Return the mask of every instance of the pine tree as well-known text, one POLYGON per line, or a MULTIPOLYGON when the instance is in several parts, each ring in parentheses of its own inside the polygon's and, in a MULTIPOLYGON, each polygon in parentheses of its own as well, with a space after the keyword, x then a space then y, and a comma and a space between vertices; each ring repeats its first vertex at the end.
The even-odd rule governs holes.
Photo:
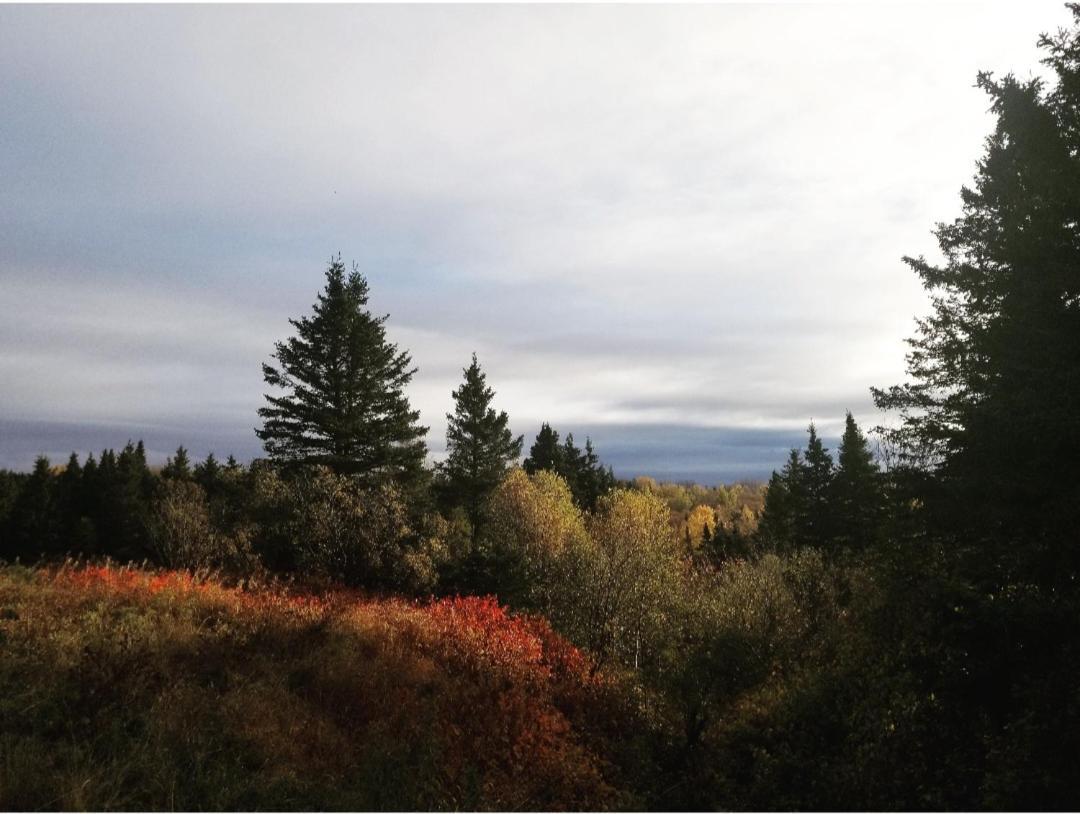
POLYGON ((419 412, 412 410, 404 391, 415 372, 409 354, 385 339, 385 317, 372 317, 367 308, 368 284, 355 268, 347 275, 340 257, 330 261, 324 290, 319 294, 311 316, 289 321, 297 335, 276 344, 274 356, 279 367, 263 364, 264 378, 268 386, 285 392, 281 395, 265 395, 268 404, 258 410, 264 425, 256 431, 271 459, 280 464, 324 464, 339 473, 360 475, 371 481, 390 479, 411 486, 423 478, 426 427, 419 425, 419 412))
POLYGON ((867 440, 854 420, 851 413, 847 411, 844 432, 838 451, 838 465, 832 482, 830 502, 835 524, 834 528, 839 542, 849 546, 865 547, 876 538, 882 512, 880 485, 880 474, 867 440))
POLYGON ((520 457, 524 436, 513 437, 508 425, 508 416, 504 411, 497 413, 490 405, 495 393, 487 384, 474 352, 470 367, 464 369, 464 382, 452 393, 455 403, 455 412, 447 415, 447 459, 440 467, 445 493, 451 505, 464 507, 471 523, 475 540, 482 523, 486 499, 520 457))
POLYGON ((529 454, 523 464, 523 468, 530 475, 542 470, 549 471, 561 472, 563 467, 562 457, 563 449, 559 442, 559 434, 545 421, 536 437, 529 454))
POLYGON ((182 480, 190 480, 192 477, 192 472, 189 457, 185 448, 181 445, 177 449, 173 457, 168 458, 161 472, 162 477, 167 479, 182 480))

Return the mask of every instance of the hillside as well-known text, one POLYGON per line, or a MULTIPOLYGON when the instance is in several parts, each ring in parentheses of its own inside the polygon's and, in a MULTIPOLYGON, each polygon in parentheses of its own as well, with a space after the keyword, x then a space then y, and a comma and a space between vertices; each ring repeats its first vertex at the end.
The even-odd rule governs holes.
POLYGON ((278 588, 243 590, 182 573, 101 567, 0 568, 0 786, 0 809, 253 809, 604 808, 635 803, 619 792, 606 728, 620 725, 619 690, 605 677, 592 678, 579 652, 552 632, 543 619, 510 616, 491 599, 450 599, 425 603, 369 598, 345 592, 305 595, 278 588))

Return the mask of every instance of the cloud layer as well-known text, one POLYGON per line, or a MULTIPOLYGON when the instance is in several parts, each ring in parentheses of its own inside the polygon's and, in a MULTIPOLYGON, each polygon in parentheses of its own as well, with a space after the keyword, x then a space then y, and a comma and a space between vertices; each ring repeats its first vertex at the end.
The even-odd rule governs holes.
POLYGON ((194 449, 248 452, 262 394, 259 365, 314 299, 328 256, 339 251, 368 274, 375 310, 391 313, 389 329, 420 367, 411 392, 439 452, 450 392, 475 349, 517 431, 532 435, 543 419, 581 436, 586 427, 623 475, 754 477, 783 462, 783 448, 812 417, 830 434, 850 408, 867 424, 875 422, 867 388, 902 376, 904 338, 926 299, 899 256, 932 252, 931 224, 957 215, 959 186, 969 178, 991 120, 972 80, 980 68, 1027 73, 1037 66, 1036 34, 1067 22, 1057 3, 1001 6, 383 7, 0 7, 0 381, 0 465, 26 466, 36 450, 53 452, 71 430, 91 447, 105 425, 160 426, 194 449), (789 440, 751 453, 729 441, 750 430, 789 440), (705 445, 719 469, 703 468, 694 444, 705 445))

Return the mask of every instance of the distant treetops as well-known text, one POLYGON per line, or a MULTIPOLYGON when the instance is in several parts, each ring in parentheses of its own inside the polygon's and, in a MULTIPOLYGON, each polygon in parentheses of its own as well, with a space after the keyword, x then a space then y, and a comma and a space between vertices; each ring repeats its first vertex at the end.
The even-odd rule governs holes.
POLYGON ((808 429, 808 442, 804 452, 792 448, 787 462, 780 472, 773 472, 768 485, 766 500, 759 527, 760 538, 770 547, 787 551, 807 545, 829 550, 866 547, 875 541, 881 532, 883 505, 881 475, 866 438, 848 411, 836 465, 818 435, 813 422, 808 429))

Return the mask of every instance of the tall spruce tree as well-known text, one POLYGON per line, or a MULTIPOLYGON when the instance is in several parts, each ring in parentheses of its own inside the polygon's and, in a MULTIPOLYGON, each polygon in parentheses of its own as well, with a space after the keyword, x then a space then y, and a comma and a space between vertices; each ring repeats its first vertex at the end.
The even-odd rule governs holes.
POLYGON ((508 417, 505 411, 497 412, 490 406, 495 392, 488 385, 474 353, 469 367, 464 370, 464 381, 452 394, 455 404, 455 412, 447 415, 447 460, 439 467, 443 483, 443 490, 450 504, 464 507, 472 525, 474 538, 479 534, 487 498, 520 457, 524 436, 513 437, 508 425, 508 417))
POLYGON ((285 392, 281 395, 265 395, 267 405, 258 411, 264 425, 256 431, 271 459, 280 464, 324 464, 339 473, 360 475, 371 481, 393 480, 410 487, 422 479, 427 428, 419 425, 419 412, 411 409, 405 390, 415 372, 410 355, 386 339, 384 325, 387 316, 373 317, 367 309, 369 285, 355 267, 348 274, 340 257, 330 261, 324 290, 319 294, 311 316, 289 320, 297 335, 275 345, 276 366, 263 364, 264 379, 269 386, 285 392))
MULTIPOLYGON (((997 562, 1005 579, 1017 576, 1071 586, 1080 585, 1080 548, 1074 542, 1080 516, 1080 420, 1080 139, 1080 24, 1073 29, 1039 39, 1056 81, 1048 90, 1043 80, 979 74, 978 86, 988 94, 996 121, 971 186, 961 189, 962 215, 934 230, 945 263, 938 265, 921 258, 904 258, 931 295, 932 314, 919 322, 906 359, 911 383, 872 391, 879 407, 900 413, 900 426, 886 429, 885 436, 902 454, 905 463, 927 469, 936 476, 922 498, 930 508, 936 523, 971 544, 972 562, 997 562)), ((1080 23, 1080 6, 1071 5, 1075 23, 1080 23)))

